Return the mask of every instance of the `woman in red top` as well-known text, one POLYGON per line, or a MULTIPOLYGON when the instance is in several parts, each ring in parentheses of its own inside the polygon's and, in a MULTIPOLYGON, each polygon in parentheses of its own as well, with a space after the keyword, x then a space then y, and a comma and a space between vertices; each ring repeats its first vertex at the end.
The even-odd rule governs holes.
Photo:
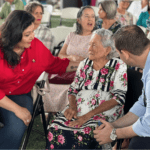
POLYGON ((28 12, 19 10, 15 10, 8 16, 5 22, 0 29, 1 34, 0 41, 0 111, 1 119, 4 124, 4 128, 0 129, 0 149, 18 149, 20 145, 22 138, 26 128, 29 124, 31 120, 31 116, 33 107, 32 99, 30 93, 31 89, 42 72, 45 71, 51 74, 61 74, 67 71, 67 72, 71 71, 75 71, 79 63, 74 63, 70 62, 70 64, 68 59, 62 59, 53 56, 50 52, 38 39, 34 38, 34 17, 30 14, 28 12))

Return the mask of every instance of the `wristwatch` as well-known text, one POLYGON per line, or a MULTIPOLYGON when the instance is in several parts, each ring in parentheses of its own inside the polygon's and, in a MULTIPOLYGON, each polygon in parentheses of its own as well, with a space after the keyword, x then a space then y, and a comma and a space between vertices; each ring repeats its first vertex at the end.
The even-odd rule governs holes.
POLYGON ((116 130, 115 128, 114 128, 111 133, 110 135, 110 139, 113 141, 115 141, 117 139, 116 130))

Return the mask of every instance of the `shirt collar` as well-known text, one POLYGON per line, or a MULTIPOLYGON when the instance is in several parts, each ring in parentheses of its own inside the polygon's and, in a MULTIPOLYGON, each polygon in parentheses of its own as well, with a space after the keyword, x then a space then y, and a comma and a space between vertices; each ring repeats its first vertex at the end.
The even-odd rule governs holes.
POLYGON ((150 63, 150 53, 149 51, 147 58, 144 69, 143 70, 143 74, 142 78, 143 80, 150 69, 149 65, 150 63))

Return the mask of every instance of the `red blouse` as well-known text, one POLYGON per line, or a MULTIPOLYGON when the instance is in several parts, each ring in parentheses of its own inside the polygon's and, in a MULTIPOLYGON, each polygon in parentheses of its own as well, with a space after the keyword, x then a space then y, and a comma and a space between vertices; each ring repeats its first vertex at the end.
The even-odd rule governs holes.
POLYGON ((25 50, 21 56, 21 60, 19 64, 15 67, 11 67, 4 58, 4 54, 2 53, 0 49, 0 100, 6 95, 18 95, 25 94, 31 91, 32 88, 38 78, 43 71, 45 71, 49 73, 50 74, 60 74, 60 75, 65 72, 67 67, 69 63, 69 59, 61 59, 57 57, 54 57, 51 53, 43 44, 43 43, 36 38, 34 38, 34 39, 31 43, 30 47, 25 49, 25 50))

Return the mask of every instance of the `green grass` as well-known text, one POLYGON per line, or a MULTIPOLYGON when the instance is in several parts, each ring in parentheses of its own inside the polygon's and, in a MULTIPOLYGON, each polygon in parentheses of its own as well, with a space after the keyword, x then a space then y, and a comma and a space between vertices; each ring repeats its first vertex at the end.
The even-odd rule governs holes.
MULTIPOLYGON (((28 141, 27 148, 28 149, 45 149, 46 145, 46 142, 45 137, 36 132, 32 130, 28 141)), ((34 121, 33 128, 34 129, 38 130, 44 134, 44 130, 43 125, 41 122, 41 120, 40 115, 36 117, 34 121)), ((26 132, 25 133, 26 135, 26 132)))

